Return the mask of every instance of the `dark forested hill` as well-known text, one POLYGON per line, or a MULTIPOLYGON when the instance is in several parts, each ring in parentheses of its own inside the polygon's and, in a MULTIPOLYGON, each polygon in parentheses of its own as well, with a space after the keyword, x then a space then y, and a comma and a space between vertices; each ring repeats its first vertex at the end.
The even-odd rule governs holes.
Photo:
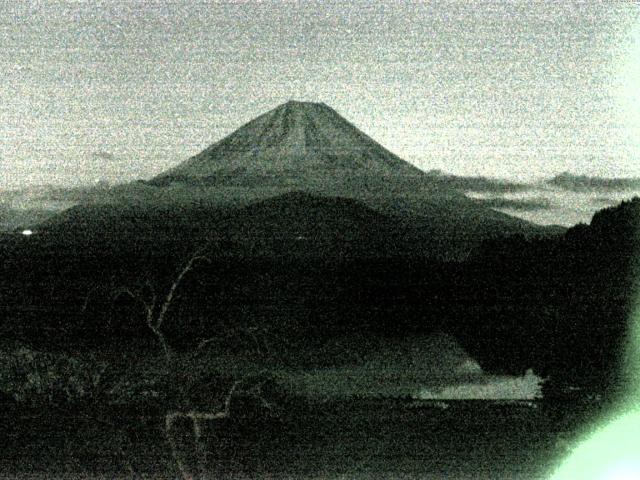
POLYGON ((568 230, 565 235, 556 239, 526 239, 520 236, 486 242, 475 264, 479 272, 468 277, 470 281, 482 282, 492 286, 496 300, 494 306, 485 305, 477 315, 473 314, 464 321, 452 326, 467 343, 468 348, 486 363, 496 365, 536 365, 539 370, 554 373, 566 381, 594 383, 609 387, 616 386, 636 302, 638 264, 640 255, 640 199, 634 199, 597 212, 589 225, 580 224, 568 230))

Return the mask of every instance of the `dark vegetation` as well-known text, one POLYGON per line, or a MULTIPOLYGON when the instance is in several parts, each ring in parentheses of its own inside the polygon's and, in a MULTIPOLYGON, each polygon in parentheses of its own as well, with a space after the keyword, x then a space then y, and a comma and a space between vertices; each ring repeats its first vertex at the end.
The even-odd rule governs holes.
MULTIPOLYGON (((403 400, 378 400, 366 402, 308 403, 287 404, 288 410, 278 417, 240 415, 215 425, 206 425, 202 434, 210 450, 202 467, 209 473, 209 478, 338 478, 373 479, 384 478, 437 479, 441 478, 499 480, 542 478, 558 459, 557 434, 567 427, 557 419, 557 411, 552 409, 525 410, 506 407, 500 410, 478 402, 462 402, 443 412, 430 409, 409 409, 403 400)), ((5 447, 2 459, 10 471, 33 473, 24 463, 24 457, 42 459, 47 476, 72 479, 73 466, 81 465, 86 473, 121 478, 177 478, 161 432, 153 419, 125 415, 108 425, 83 416, 70 417, 61 425, 53 417, 35 414, 21 423, 8 424, 3 430, 18 439, 5 447), (44 433, 51 440, 44 444, 37 438, 44 433)))
MULTIPOLYGON (((73 244, 64 232, 27 238, 6 234, 2 239, 2 402, 23 427, 35 418, 30 411, 48 412, 38 425, 47 425, 57 418, 75 418, 79 431, 99 431, 108 438, 111 466, 92 465, 97 470, 182 472, 185 479, 193 469, 251 472, 282 468, 274 447, 256 432, 269 431, 275 442, 300 442, 304 431, 295 429, 309 404, 270 372, 285 368, 312 368, 350 363, 359 353, 340 347, 343 338, 363 340, 345 343, 363 350, 423 333, 450 332, 487 372, 521 374, 528 368, 551 379, 544 385, 548 403, 561 406, 569 385, 614 397, 624 385, 618 375, 633 300, 640 199, 596 213, 590 226, 578 225, 557 238, 507 237, 484 242, 465 262, 442 262, 421 254, 383 255, 366 239, 389 220, 366 209, 340 219, 324 203, 308 223, 295 224, 277 243, 267 236, 282 229, 281 210, 268 221, 273 205, 259 204, 241 218, 219 216, 233 229, 175 234, 187 224, 178 217, 167 217, 154 242, 140 233, 149 219, 133 216, 122 221, 117 244, 89 229, 73 244), (174 355, 169 364, 163 359, 157 336, 149 329, 140 299, 149 302, 156 295, 155 315, 185 265, 197 250, 206 258, 183 276, 161 329, 174 355), (203 421, 198 430, 188 417, 178 417, 168 438, 162 420, 164 414, 193 411, 221 417, 214 422, 203 421), (267 255, 249 256, 241 236, 220 236, 220 232, 254 232, 259 251, 267 255), (240 379, 242 387, 233 397, 234 415, 224 416, 224 397, 240 379), (356 226, 337 240, 333 233, 348 225, 356 226), (310 228, 314 221, 324 222, 326 231, 310 228), (244 453, 234 463, 230 448, 244 453), (305 234, 311 240, 296 251, 305 234), (116 295, 124 287, 135 295, 116 295), (242 367, 228 363, 244 360, 242 367), (154 458, 152 467, 143 459, 154 458)), ((470 442, 489 441, 474 437, 470 419, 459 418, 446 428, 454 429, 437 444, 443 455, 460 428, 470 442)), ((552 456, 556 426, 530 425, 532 433, 546 439, 530 451, 552 456)), ((308 439, 308 448, 334 459, 328 442, 308 439)), ((422 453, 398 466, 414 472, 425 461, 422 453)), ((376 469, 375 455, 359 466, 376 469)), ((553 410, 560 425, 567 414, 553 410)), ((58 468, 42 459, 41 468, 58 468)), ((466 457, 458 452, 461 472, 466 457)), ((308 459, 307 469, 329 464, 315 464, 308 459)), ((444 422, 441 415, 424 422, 444 422)), ((346 205, 336 200, 336 212, 346 205)), ((432 468, 454 468, 433 463, 432 468)), ((475 462, 497 461, 478 457, 475 462)), ((87 450, 87 458, 100 458, 87 450)))
MULTIPOLYGON (((331 230, 345 231, 344 224, 357 225, 357 219, 343 217, 344 226, 322 218, 286 230, 277 223, 270 227, 262 214, 261 229, 251 239, 282 230, 278 255, 245 256, 244 243, 239 250, 237 238, 209 236, 208 261, 184 279, 165 326, 168 338, 175 347, 188 349, 211 337, 259 329, 262 340, 274 343, 271 348, 284 358, 300 349, 311 350, 336 337, 364 332, 387 338, 441 330, 452 332, 488 371, 519 373, 532 366, 538 373, 601 383, 614 377, 633 299, 634 250, 637 244, 638 199, 597 213, 590 226, 578 225, 556 239, 530 239, 518 236, 487 241, 467 262, 443 263, 421 256, 379 256, 368 258, 360 252, 374 251, 367 242, 368 210, 358 214, 362 224, 354 237, 329 241, 331 230), (327 233, 303 230, 316 221, 324 223, 327 233)), ((137 338, 153 343, 135 300, 113 297, 118 287, 138 287, 150 282, 160 291, 166 291, 182 265, 203 239, 188 231, 170 243, 160 233, 155 244, 138 244, 134 228, 129 239, 116 244, 89 241, 79 233, 87 248, 62 249, 49 238, 5 239, 2 279, 3 335, 48 348, 57 344, 63 349, 135 342, 137 338)), ((257 228, 257 223, 234 220, 238 231, 257 228)), ((236 339, 238 349, 253 341, 236 339)))
MULTIPOLYGON (((148 182, 109 189, 111 200, 78 205, 39 225, 28 238, 17 233, 0 235, 0 400, 8 419, 0 433, 17 439, 2 461, 15 467, 22 448, 47 443, 34 440, 39 432, 56 439, 47 450, 54 459, 70 443, 68 458, 102 459, 90 468, 109 471, 100 452, 108 451, 117 472, 161 471, 187 480, 215 468, 248 473, 282 469, 282 448, 291 453, 289 468, 381 468, 381 462, 412 472, 421 468, 436 475, 470 465, 496 479, 498 456, 485 456, 474 444, 503 448, 504 457, 514 457, 515 444, 528 449, 522 431, 542 439, 563 421, 555 416, 571 385, 612 398, 624 387, 620 362, 635 292, 640 198, 597 213, 591 223, 562 231, 537 227, 479 205, 450 186, 421 173, 375 143, 325 105, 289 103, 265 114, 172 171, 148 182), (528 368, 547 378, 545 414, 489 413, 493 427, 488 431, 463 409, 450 416, 431 413, 417 420, 393 403, 369 407, 368 420, 356 399, 335 416, 331 406, 318 406, 287 385, 286 373, 353 364, 371 349, 436 332, 451 333, 487 373, 523 374, 528 368), (284 192, 252 181, 267 170, 295 190, 284 192), (398 445, 421 450, 394 457, 393 439, 410 424, 415 427, 398 445), (308 440, 299 459, 291 446, 308 440), (74 429, 96 440, 83 444, 74 429), (245 456, 232 466, 233 450, 245 456), (358 450, 364 443, 368 457, 359 459, 358 450)), ((41 459, 41 468, 60 468, 41 459)), ((82 471, 86 464, 71 465, 71 470, 82 471)), ((530 451, 547 452, 545 444, 530 451)))
MULTIPOLYGON (((332 421, 345 427, 345 438, 304 437, 302 417, 312 431, 321 431, 306 409, 321 411, 272 372, 346 365, 377 346, 432 332, 450 332, 486 372, 520 374, 529 368, 550 379, 545 385, 546 400, 559 425, 566 419, 568 385, 613 398, 624 388, 620 362, 634 300, 640 199, 598 212, 590 225, 579 225, 556 237, 503 236, 482 242, 462 263, 430 258, 431 249, 399 248, 409 237, 392 216, 380 214, 349 199, 322 200, 305 194, 291 194, 278 200, 268 200, 237 210, 192 209, 187 212, 131 209, 129 216, 100 205, 64 213, 68 220, 31 236, 3 235, 1 249, 2 365, 0 399, 13 420, 4 428, 33 428, 32 423, 63 432, 75 421, 82 435, 103 435, 92 448, 70 439, 68 458, 85 455, 88 463, 64 468, 129 471, 133 477, 143 471, 190 478, 192 471, 260 472, 285 467, 264 437, 279 442, 308 440, 307 469, 313 468, 311 450, 341 468, 379 468, 376 447, 392 453, 394 431, 385 430, 390 412, 375 418, 380 442, 368 443, 370 458, 335 464, 335 458, 362 433, 357 400, 332 421), (156 319, 177 279, 181 277, 160 330, 173 355, 163 356, 157 333, 148 327, 148 306, 156 319), (111 467, 97 461, 93 447, 110 451, 111 467), (204 258, 180 277, 195 252, 204 258), (169 427, 162 421, 177 414, 169 427)), ((408 439, 421 444, 439 428, 447 432, 429 452, 459 460, 459 466, 437 462, 426 468, 425 449, 394 467, 409 471, 451 469, 486 463, 487 478, 494 478, 496 458, 483 457, 469 446, 485 441, 502 444, 497 429, 489 441, 470 417, 445 418, 436 414, 419 419, 435 429, 428 435, 408 439)), ((512 430, 512 440, 524 431, 545 440, 530 449, 531 455, 551 455, 558 433, 555 426, 521 418, 517 410, 506 414, 513 422, 532 421, 527 428, 512 430)), ((47 459, 38 457, 44 469, 63 468, 49 459, 60 454, 60 447, 47 459)), ((32 431, 17 442, 37 443, 32 431)), ((399 425, 415 422, 414 417, 392 419, 399 425)), ((15 467, 19 455, 2 460, 15 467)))

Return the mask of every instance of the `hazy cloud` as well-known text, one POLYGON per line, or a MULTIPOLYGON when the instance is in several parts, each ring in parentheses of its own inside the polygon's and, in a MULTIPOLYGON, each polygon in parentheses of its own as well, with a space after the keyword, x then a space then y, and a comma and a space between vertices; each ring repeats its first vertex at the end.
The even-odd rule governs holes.
POLYGON ((498 197, 492 198, 483 198, 477 199, 477 202, 489 208, 514 210, 519 211, 532 211, 543 210, 552 208, 551 202, 545 198, 540 198, 518 199, 498 197))
POLYGON ((44 221, 52 216, 59 211, 45 208, 21 209, 10 209, 0 206, 0 232, 5 232, 14 230, 18 228, 23 228, 28 226, 32 226, 44 221))
POLYGON ((65 188, 45 185, 30 187, 8 191, 0 192, 0 207, 4 208, 5 212, 25 211, 29 210, 58 211, 68 208, 81 202, 100 198, 110 192, 110 185, 104 181, 96 184, 83 186, 65 188))
POLYGON ((27 226, 32 226, 45 220, 59 212, 72 207, 82 202, 104 199, 109 193, 111 186, 106 181, 92 185, 65 188, 46 185, 35 186, 0 192, 0 231, 9 231, 27 226))
POLYGON ((611 197, 600 196, 591 200, 591 203, 599 207, 606 206, 611 206, 616 205, 620 203, 620 199, 619 198, 611 197))
POLYGON ((460 176, 445 174, 439 170, 433 170, 426 172, 429 176, 434 177, 451 187, 466 192, 489 193, 503 194, 507 193, 522 192, 531 190, 535 187, 530 184, 510 181, 506 180, 481 176, 460 176))
POLYGON ((548 185, 570 191, 579 192, 596 192, 601 191, 605 192, 622 191, 640 191, 640 178, 636 177, 630 178, 616 178, 594 177, 583 175, 575 175, 565 172, 554 177, 546 182, 548 185))

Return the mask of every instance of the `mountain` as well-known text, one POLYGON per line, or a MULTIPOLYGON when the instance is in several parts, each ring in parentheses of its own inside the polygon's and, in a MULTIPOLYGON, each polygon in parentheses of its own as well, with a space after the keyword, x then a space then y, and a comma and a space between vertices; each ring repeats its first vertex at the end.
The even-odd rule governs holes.
MULTIPOLYGON (((40 226, 39 231, 57 231, 56 238, 77 242, 79 224, 96 238, 114 238, 114 232, 126 230, 140 244, 139 238, 147 235, 151 241, 162 231, 180 241, 189 232, 216 232, 220 238, 238 238, 232 230, 241 222, 264 217, 265 212, 253 217, 244 216, 242 209, 255 203, 275 199, 276 210, 298 211, 298 220, 291 216, 281 219, 279 229, 288 230, 284 222, 295 222, 308 215, 308 211, 299 207, 300 198, 304 198, 325 212, 314 229, 327 231, 329 224, 336 228, 332 238, 349 237, 350 228, 360 229, 357 223, 350 224, 347 220, 357 217, 366 207, 383 219, 387 227, 354 236, 363 244, 351 252, 368 250, 373 237, 388 236, 377 243, 396 247, 386 249, 386 255, 394 255, 407 245, 399 233, 414 243, 406 254, 452 259, 464 257, 485 238, 509 234, 548 235, 547 229, 490 209, 465 196, 463 192, 418 169, 387 150, 324 104, 291 101, 258 117, 193 157, 150 180, 113 187, 98 200, 77 206, 40 226), (344 217, 341 221, 329 222, 329 210, 335 218, 344 217), (232 222, 218 222, 233 215, 238 217, 232 222), (333 198, 339 198, 341 210, 337 210, 333 198), (163 217, 174 229, 163 226, 163 217), (291 196, 292 191, 306 196, 291 196)), ((279 233, 271 229, 275 239, 279 233)))
POLYGON ((150 180, 146 185, 154 187, 156 198, 171 194, 173 198, 197 196, 199 202, 212 202, 216 205, 246 205, 251 202, 293 191, 299 191, 326 197, 351 198, 383 214, 395 217, 407 228, 421 230, 429 241, 424 247, 432 254, 435 249, 446 258, 464 255, 483 238, 510 234, 547 235, 558 233, 496 211, 471 199, 456 187, 413 166, 377 143, 325 104, 291 101, 279 106, 249 122, 230 135, 170 170, 150 180))
MULTIPOLYGON (((330 197, 337 196, 356 199, 384 213, 406 216, 428 217, 428 224, 437 224, 438 228, 460 223, 456 219, 467 225, 484 225, 483 230, 518 232, 537 229, 529 223, 478 205, 467 197, 459 188, 421 170, 400 158, 373 140, 325 104, 290 101, 258 117, 186 161, 148 181, 145 185, 166 188, 173 196, 199 195, 208 188, 222 201, 235 204, 297 190, 330 197)), ((162 197, 162 188, 158 188, 154 194, 162 197)))
POLYGON ((150 184, 162 185, 176 181, 218 185, 252 184, 257 181, 292 187, 314 187, 328 188, 348 177, 389 179, 422 176, 422 172, 390 152, 356 128, 333 110, 324 104, 290 101, 254 119, 230 135, 174 168, 154 178, 150 184))

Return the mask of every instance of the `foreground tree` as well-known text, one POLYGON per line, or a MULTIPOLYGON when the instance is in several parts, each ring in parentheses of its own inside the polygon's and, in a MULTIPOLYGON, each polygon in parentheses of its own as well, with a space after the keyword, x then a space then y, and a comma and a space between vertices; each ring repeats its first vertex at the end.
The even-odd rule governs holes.
MULTIPOLYGON (((183 363, 172 349, 163 331, 163 325, 186 275, 193 271, 199 263, 210 261, 202 249, 195 253, 184 263, 171 283, 165 296, 160 298, 153 283, 148 278, 139 288, 122 287, 118 288, 113 301, 122 296, 129 297, 142 307, 146 324, 157 340, 162 350, 167 369, 166 388, 177 396, 171 401, 173 408, 168 405, 163 415, 163 431, 169 445, 173 461, 177 468, 182 480, 207 479, 207 451, 206 438, 203 434, 204 424, 217 422, 232 417, 232 402, 239 397, 249 397, 258 402, 261 409, 273 412, 273 406, 266 400, 262 387, 270 378, 262 372, 256 376, 246 376, 234 382, 224 398, 222 405, 214 409, 193 407, 193 400, 190 396, 192 382, 199 388, 198 380, 186 380, 191 376, 182 371, 183 363), (187 421, 187 433, 192 437, 196 462, 195 468, 181 455, 176 434, 178 426, 177 421, 187 421)), ((204 346, 209 344, 216 338, 211 338, 202 342, 193 349, 195 353, 201 352, 204 346)), ((258 343, 254 330, 247 333, 258 343)))
POLYGON ((127 287, 122 287, 117 290, 114 300, 123 295, 129 296, 141 305, 144 310, 145 316, 146 324, 156 338, 161 347, 168 367, 172 367, 172 361, 173 353, 169 344, 162 330, 162 327, 175 296, 178 288, 187 274, 193 270, 197 262, 208 262, 209 258, 200 251, 193 254, 184 265, 171 285, 164 299, 159 303, 155 287, 149 280, 145 281, 144 287, 134 290, 127 287), (143 288, 147 289, 146 293, 143 288))

